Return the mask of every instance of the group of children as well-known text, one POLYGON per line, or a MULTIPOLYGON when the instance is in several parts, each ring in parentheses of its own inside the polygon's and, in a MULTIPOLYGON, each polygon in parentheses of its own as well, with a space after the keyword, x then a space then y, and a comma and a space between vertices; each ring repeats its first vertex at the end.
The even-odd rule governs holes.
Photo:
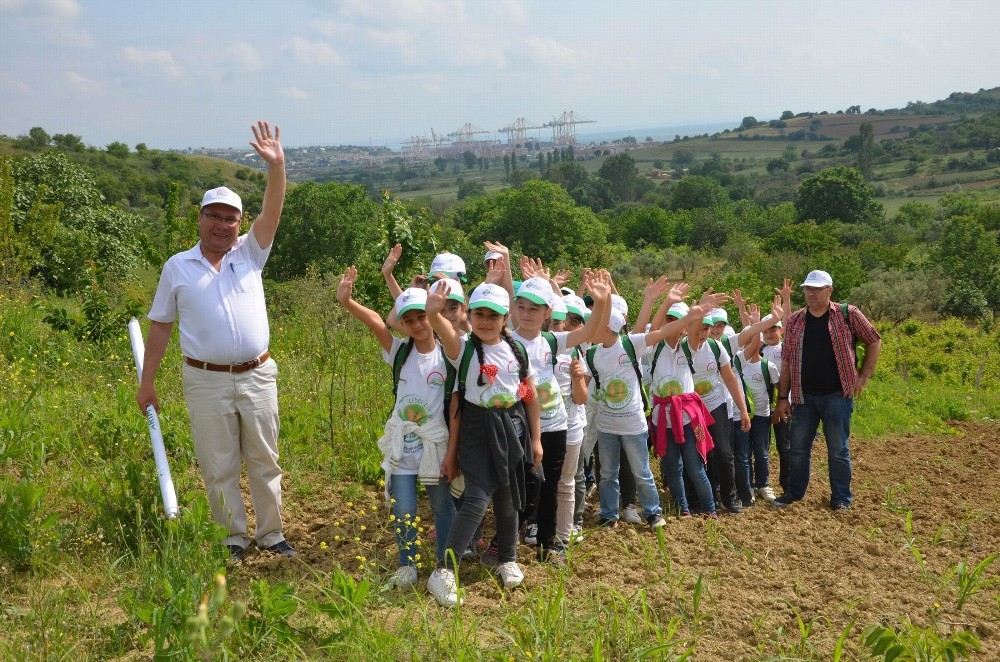
MULTIPOLYGON (((396 304, 386 319, 351 298, 357 269, 348 268, 337 289, 338 301, 373 332, 391 369, 395 405, 379 441, 400 561, 389 583, 405 589, 417 583, 416 556, 418 482, 424 486, 434 515, 436 565, 427 582, 428 590, 444 607, 459 604, 455 573, 461 560, 478 559, 495 570, 506 589, 524 581, 516 553, 520 535, 536 548, 539 561, 561 564, 569 545, 583 540, 584 503, 597 482, 600 526, 613 528, 622 520, 658 529, 666 524, 649 457, 651 447, 660 459, 661 473, 679 517, 717 517, 717 504, 734 514, 758 500, 774 500, 769 483, 770 403, 781 362, 781 319, 790 313, 790 284, 786 281, 766 315, 733 292, 743 327, 737 335, 722 307, 732 297, 709 290, 689 307, 687 283, 670 285, 665 277, 647 284, 642 308, 630 327, 627 302, 618 295, 608 271, 584 269, 578 292, 566 287, 569 273, 551 274, 540 261, 521 258, 522 281, 514 281, 507 248, 487 241, 486 280, 465 296, 465 263, 452 253, 437 254, 427 275, 419 275, 403 290, 392 275, 402 249, 395 245, 381 270, 396 304), (496 533, 480 555, 484 516, 491 501, 496 533)), ((785 432, 780 422, 774 424, 781 459, 785 432)))

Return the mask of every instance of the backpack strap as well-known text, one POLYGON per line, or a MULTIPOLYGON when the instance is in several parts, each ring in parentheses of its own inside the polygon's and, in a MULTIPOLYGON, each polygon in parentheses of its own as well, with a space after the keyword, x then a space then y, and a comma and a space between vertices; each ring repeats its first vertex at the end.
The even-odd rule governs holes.
POLYGON ((586 351, 585 355, 586 361, 592 377, 594 381, 595 389, 598 390, 601 388, 599 375, 596 369, 595 362, 594 360, 598 345, 594 344, 586 351))
MULTIPOLYGON (((714 355, 717 364, 717 368, 721 371, 721 348, 719 342, 711 338, 707 338, 706 340, 714 355)), ((730 354, 731 359, 736 354, 730 354)))
POLYGON ((743 364, 739 357, 733 354, 731 363, 739 377, 740 383, 742 387, 744 398, 748 413, 752 418, 753 414, 753 400, 744 373, 743 364))
POLYGON ((522 343, 515 339, 511 338, 512 342, 511 346, 519 365, 519 381, 524 381, 528 375, 528 369, 529 363, 526 349, 522 343))
POLYGON ((557 339, 554 333, 549 331, 543 331, 541 334, 548 343, 551 351, 551 363, 554 372, 557 365, 558 343, 557 339))
POLYGON ((774 365, 761 354, 761 370, 766 389, 769 399, 769 404, 774 405, 775 386, 772 381, 770 373, 770 369, 774 365))
POLYGON ((681 348, 687 360, 692 376, 693 377, 695 373, 695 369, 693 365, 693 359, 691 350, 689 344, 688 340, 685 338, 681 343, 681 348))
POLYGON ((398 386, 401 376, 402 369, 406 361, 411 353, 415 342, 411 336, 405 343, 401 343, 393 358, 392 368, 393 394, 394 400, 397 396, 398 386))
POLYGON ((650 369, 651 376, 655 374, 655 371, 658 360, 665 346, 666 346, 665 341, 660 341, 657 345, 655 349, 651 364, 651 371, 650 369))
POLYGON ((458 392, 461 399, 459 404, 464 398, 466 390, 466 381, 471 362, 475 349, 471 337, 466 342, 457 372, 458 386, 458 392))
POLYGON ((855 364, 856 369, 860 371, 861 363, 861 358, 858 351, 857 344, 853 329, 850 322, 850 304, 845 302, 840 304, 840 308, 842 316, 851 334, 851 345, 854 352, 855 364))
POLYGON ((629 358, 636 375, 644 410, 648 409, 649 405, 648 400, 642 381, 642 374, 639 365, 635 348, 628 335, 623 335, 621 338, 624 349, 629 358))
MULTIPOLYGON (((726 349, 731 358, 736 355, 732 348, 731 344, 731 340, 729 336, 723 335, 721 342, 726 349)), ((717 359, 718 361, 718 354, 717 359)))

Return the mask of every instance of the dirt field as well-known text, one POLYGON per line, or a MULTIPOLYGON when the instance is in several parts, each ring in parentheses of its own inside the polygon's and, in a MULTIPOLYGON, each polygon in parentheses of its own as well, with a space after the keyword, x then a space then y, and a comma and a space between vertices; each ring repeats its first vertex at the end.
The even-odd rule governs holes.
MULTIPOLYGON (((568 602, 587 600, 607 586, 628 595, 644 588, 653 608, 673 612, 691 603, 691 590, 698 575, 705 579, 704 617, 695 654, 697 660, 761 659, 795 651, 797 659, 828 659, 840 632, 851 627, 848 659, 856 659, 862 630, 873 623, 899 624, 905 615, 920 626, 936 620, 942 633, 960 625, 972 629, 983 643, 982 659, 1000 659, 1000 600, 996 586, 1000 562, 988 571, 994 586, 971 597, 960 612, 955 606, 955 584, 947 571, 962 559, 972 565, 1000 548, 1000 467, 994 458, 1000 427, 955 424, 952 436, 909 436, 871 442, 853 441, 855 506, 843 514, 833 514, 826 506, 829 495, 824 447, 820 439, 813 456, 813 478, 806 501, 782 510, 759 504, 739 516, 723 516, 719 521, 670 519, 666 531, 666 555, 659 554, 654 536, 646 528, 623 526, 611 531, 588 528, 586 540, 574 549, 569 567, 568 602), (912 528, 906 531, 907 512, 912 513, 912 528), (810 630, 802 638, 799 621, 810 630)), ((380 493, 353 485, 334 485, 319 493, 297 493, 293 483, 287 499, 287 534, 311 570, 328 570, 336 564, 357 573, 375 571, 384 578, 393 568, 394 549, 380 493)), ((499 587, 478 563, 465 563, 461 575, 467 591, 466 610, 488 621, 498 608, 499 587)), ((237 582, 259 576, 291 580, 312 574, 304 565, 252 555, 234 577, 237 582)), ((522 546, 519 552, 529 587, 554 581, 554 570, 534 561, 531 548, 522 546)), ((435 610, 432 599, 421 590, 420 596, 386 594, 389 603, 379 610, 386 623, 411 600, 422 600, 435 610)), ((524 591, 515 591, 506 608, 523 600, 524 591)), ((424 540, 433 545, 432 533, 427 530, 424 540)))

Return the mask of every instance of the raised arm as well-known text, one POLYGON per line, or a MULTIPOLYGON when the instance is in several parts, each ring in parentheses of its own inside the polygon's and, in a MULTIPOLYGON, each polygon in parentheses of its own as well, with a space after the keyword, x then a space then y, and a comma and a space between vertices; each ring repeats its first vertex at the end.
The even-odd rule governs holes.
POLYGON ((337 287, 336 296, 338 301, 350 314, 368 327, 384 350, 389 351, 392 346, 393 338, 386 324, 376 312, 364 306, 352 298, 353 287, 357 277, 357 269, 352 265, 346 271, 337 287))
POLYGON ((381 272, 393 300, 397 299, 402 292, 402 290, 395 277, 393 272, 402 254, 402 246, 398 243, 392 247, 382 266, 381 272))
POLYGON ((504 262, 506 265, 506 271, 502 285, 508 292, 512 301, 515 296, 513 285, 513 279, 511 270, 510 253, 509 248, 498 242, 484 241, 484 247, 489 251, 495 251, 500 253, 504 258, 504 262))
POLYGON ((276 125, 272 136, 271 126, 266 122, 261 121, 251 127, 254 135, 254 141, 250 142, 251 146, 268 165, 267 182, 260 214, 251 227, 251 231, 261 248, 269 248, 272 244, 279 224, 285 196, 286 184, 284 152, 280 142, 280 130, 276 125))
POLYGON ((747 409, 746 402, 743 391, 735 372, 730 364, 721 366, 720 375, 734 402, 738 407, 741 416, 740 425, 743 432, 749 431, 751 423, 750 415, 747 409))
POLYGON ((652 314, 655 303, 669 288, 669 282, 666 276, 662 276, 655 280, 649 278, 644 289, 644 293, 642 305, 636 318, 634 327, 637 332, 644 332, 652 314))
POLYGON ((449 321, 442 316, 441 312, 445 307, 450 288, 445 281, 439 281, 429 290, 426 305, 427 319, 438 336, 447 357, 453 361, 458 359, 461 349, 461 339, 449 321))
MULTIPOLYGON (((686 317, 678 320, 673 320, 655 329, 646 335, 646 343, 648 347, 656 346, 660 341, 665 341, 670 347, 675 347, 679 338, 690 323, 686 317)), ((684 299, 690 287, 687 283, 679 283, 670 288, 663 305, 668 308, 684 299)))
POLYGON ((741 326, 744 327, 751 323, 749 319, 747 305, 743 297, 740 289, 733 289, 733 300, 737 308, 740 319, 741 326))
POLYGON ((759 334, 765 330, 777 325, 782 320, 783 312, 783 308, 780 296, 775 296, 772 305, 770 315, 763 319, 759 319, 759 309, 757 313, 758 319, 754 319, 748 315, 749 325, 742 329, 738 336, 737 346, 741 347, 745 346, 754 334, 759 334))
POLYGON ((570 332, 567 337, 567 347, 574 347, 584 342, 590 341, 597 335, 597 331, 603 326, 607 324, 607 316, 603 312, 604 307, 610 309, 610 293, 609 278, 605 277, 603 273, 592 272, 586 276, 588 288, 594 300, 594 308, 586 323, 582 326, 570 332))
POLYGON ((791 300, 792 286, 790 278, 784 278, 782 289, 775 288, 775 292, 781 297, 783 312, 783 319, 789 319, 792 313, 792 305, 791 300))

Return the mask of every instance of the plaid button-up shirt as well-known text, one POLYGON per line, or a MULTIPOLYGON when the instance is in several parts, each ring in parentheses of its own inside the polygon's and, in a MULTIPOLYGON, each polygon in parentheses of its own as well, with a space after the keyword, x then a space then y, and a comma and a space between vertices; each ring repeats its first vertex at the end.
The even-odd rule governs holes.
MULTIPOLYGON (((841 310, 841 304, 831 301, 829 311, 828 326, 844 396, 851 398, 858 380, 858 375, 855 358, 855 339, 867 346, 879 340, 880 334, 858 308, 849 305, 849 322, 845 320, 841 310)), ((804 400, 802 389, 802 355, 807 309, 803 308, 793 313, 789 318, 785 326, 782 366, 783 371, 787 370, 790 377, 790 404, 795 405, 802 404, 804 400)))

